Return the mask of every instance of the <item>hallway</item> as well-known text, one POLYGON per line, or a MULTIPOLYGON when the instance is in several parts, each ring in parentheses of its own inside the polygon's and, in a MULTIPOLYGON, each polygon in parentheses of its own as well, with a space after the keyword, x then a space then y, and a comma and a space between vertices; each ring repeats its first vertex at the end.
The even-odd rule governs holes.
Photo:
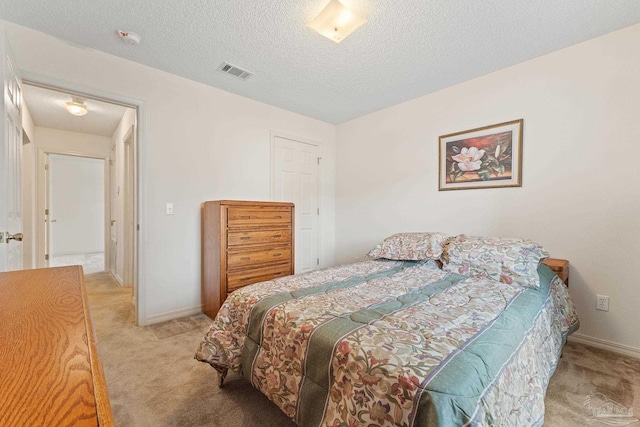
POLYGON ((104 252, 95 252, 93 253, 72 254, 62 255, 52 255, 49 262, 49 267, 54 267, 76 265, 80 265, 83 267, 83 271, 85 275, 94 273, 105 272, 105 263, 104 252))

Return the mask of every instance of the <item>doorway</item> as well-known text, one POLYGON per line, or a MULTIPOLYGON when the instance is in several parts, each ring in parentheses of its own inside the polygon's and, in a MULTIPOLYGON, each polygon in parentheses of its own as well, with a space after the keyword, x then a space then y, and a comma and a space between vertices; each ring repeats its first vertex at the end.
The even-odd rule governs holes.
MULTIPOLYGON (((51 202, 56 203, 56 162, 62 159, 77 158, 96 160, 102 164, 103 245, 102 255, 92 249, 94 257, 88 261, 96 266, 90 270, 85 267, 85 275, 98 270, 97 264, 102 263, 100 271, 121 273, 114 276, 120 284, 133 287, 136 324, 145 325, 144 304, 140 304, 140 285, 138 260, 137 256, 139 223, 138 162, 138 118, 143 105, 127 100, 115 100, 98 95, 93 95, 30 80, 23 82, 26 106, 33 118, 35 129, 34 134, 35 152, 31 159, 25 159, 34 163, 34 202, 30 204, 35 216, 33 229, 35 252, 34 267, 41 267, 59 265, 57 243, 61 239, 70 244, 67 232, 57 233, 63 228, 56 207, 48 205, 47 198, 51 196, 51 202), (71 99, 86 103, 88 112, 80 117, 71 116, 64 106, 71 99), (54 181, 51 191, 48 187, 52 177, 54 181), (120 270, 126 266, 127 273, 120 270)), ((76 191, 85 194, 86 187, 82 186, 76 191)), ((92 193, 94 201, 98 196, 92 193)), ((82 263, 75 259, 74 264, 82 263)), ((88 181, 78 180, 83 184, 88 181)))
POLYGON ((47 223, 48 263, 50 267, 74 265, 82 265, 85 275, 105 271, 105 169, 105 159, 57 154, 47 154, 48 180, 47 210, 49 219, 47 223))

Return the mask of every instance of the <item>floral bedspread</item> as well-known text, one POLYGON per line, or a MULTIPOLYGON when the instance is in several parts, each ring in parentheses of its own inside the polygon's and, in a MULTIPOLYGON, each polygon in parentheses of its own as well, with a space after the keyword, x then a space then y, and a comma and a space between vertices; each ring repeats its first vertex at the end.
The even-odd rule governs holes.
POLYGON ((539 266, 540 288, 533 288, 444 272, 433 262, 420 262, 372 260, 278 279, 242 288, 228 297, 196 352, 196 359, 209 363, 221 373, 229 369, 240 372, 300 426, 380 426, 541 425, 544 417, 544 395, 567 335, 578 328, 579 322, 565 285, 544 265, 539 266))

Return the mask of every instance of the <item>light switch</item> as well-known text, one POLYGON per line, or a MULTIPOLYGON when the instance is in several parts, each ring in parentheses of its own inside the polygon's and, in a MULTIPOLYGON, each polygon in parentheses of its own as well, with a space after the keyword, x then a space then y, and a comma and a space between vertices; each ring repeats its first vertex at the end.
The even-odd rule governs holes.
POLYGON ((174 208, 173 203, 166 203, 166 215, 173 215, 174 213, 174 208))

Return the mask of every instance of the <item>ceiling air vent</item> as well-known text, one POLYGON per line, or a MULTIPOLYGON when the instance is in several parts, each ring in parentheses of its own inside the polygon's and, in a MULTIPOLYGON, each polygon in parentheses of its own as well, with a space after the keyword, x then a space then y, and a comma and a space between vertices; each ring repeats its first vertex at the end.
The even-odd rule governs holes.
POLYGON ((244 80, 246 80, 254 74, 250 72, 225 62, 223 62, 218 69, 223 72, 244 80))

